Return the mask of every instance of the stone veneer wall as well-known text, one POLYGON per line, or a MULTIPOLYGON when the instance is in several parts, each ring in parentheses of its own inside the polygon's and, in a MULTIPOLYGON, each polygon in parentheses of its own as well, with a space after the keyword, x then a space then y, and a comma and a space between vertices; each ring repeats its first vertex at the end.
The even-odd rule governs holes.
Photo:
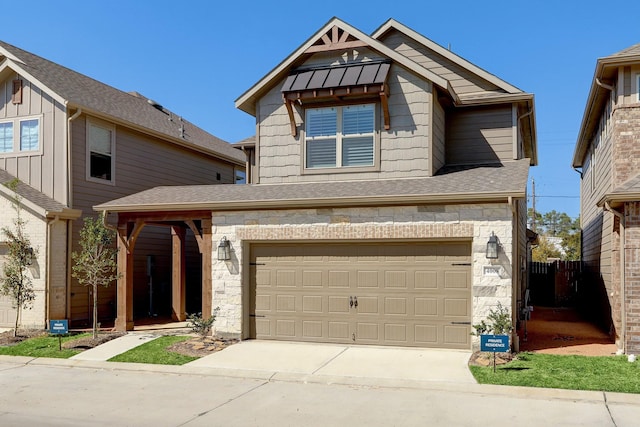
MULTIPOLYGON (((23 219, 26 221, 25 232, 30 240, 32 247, 38 251, 38 253, 27 273, 32 279, 35 292, 35 298, 32 309, 21 310, 20 326, 27 328, 41 328, 45 326, 46 288, 46 249, 47 227, 46 222, 39 216, 35 215, 23 207, 21 214, 23 219)), ((13 222, 16 213, 11 204, 10 200, 4 197, 0 196, 0 228, 7 227, 15 229, 13 222)), ((0 242, 5 242, 6 240, 4 233, 0 233, 0 242)), ((15 316, 9 319, 12 324, 15 320, 15 316)), ((0 266, 0 275, 4 274, 0 266)), ((5 299, 8 297, 0 297, 5 299)))
POLYGON ((379 240, 408 240, 465 239, 472 242, 472 324, 479 323, 499 301, 504 307, 511 307, 512 295, 512 210, 508 204, 470 204, 466 205, 345 208, 213 212, 213 240, 215 245, 224 235, 231 243, 233 252, 232 261, 218 261, 214 250, 213 259, 213 307, 220 307, 215 325, 216 333, 246 337, 247 329, 243 327, 243 320, 248 318, 248 313, 243 313, 243 294, 249 287, 249 277, 243 277, 250 242, 284 242, 292 240, 314 241, 331 240, 351 240, 356 241, 379 240), (501 243, 500 258, 496 260, 487 260, 485 256, 487 240, 493 231, 501 243), (483 277, 483 267, 490 264, 502 266, 500 277, 483 277))

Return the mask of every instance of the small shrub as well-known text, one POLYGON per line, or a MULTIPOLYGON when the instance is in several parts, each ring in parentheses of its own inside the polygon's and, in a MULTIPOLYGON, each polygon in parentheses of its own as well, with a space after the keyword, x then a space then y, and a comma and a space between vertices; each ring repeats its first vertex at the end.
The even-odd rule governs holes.
POLYGON ((218 312, 220 307, 215 308, 212 314, 208 319, 204 319, 201 312, 199 313, 188 314, 187 318, 189 322, 188 325, 191 329, 192 332, 204 337, 210 334, 218 312))
POLYGON ((513 330, 513 326, 510 313, 507 308, 498 303, 496 309, 491 309, 486 319, 491 323, 489 324, 483 320, 478 324, 472 326, 476 331, 472 335, 494 334, 499 335, 509 334, 513 330))

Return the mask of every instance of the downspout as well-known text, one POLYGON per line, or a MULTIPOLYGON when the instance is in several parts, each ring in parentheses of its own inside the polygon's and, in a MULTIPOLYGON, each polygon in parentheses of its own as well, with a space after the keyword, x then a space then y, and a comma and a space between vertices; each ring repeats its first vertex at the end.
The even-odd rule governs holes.
POLYGON ((626 353, 626 284, 625 263, 626 265, 625 248, 625 222, 624 215, 610 206, 609 202, 605 202, 604 206, 606 211, 608 211, 618 217, 620 225, 620 250, 619 248, 620 256, 620 267, 621 295, 622 297, 621 310, 622 348, 623 354, 626 353))
POLYGON ((44 298, 45 300, 45 329, 48 329, 49 313, 50 308, 49 299, 51 279, 51 248, 52 244, 51 239, 51 229, 53 225, 59 221, 59 217, 57 214, 52 221, 47 221, 46 252, 45 267, 46 265, 46 281, 44 298))
MULTIPOLYGON (((72 129, 71 122, 78 118, 82 113, 82 109, 78 108, 74 114, 67 119, 67 154, 66 158, 67 164, 67 198, 66 203, 69 208, 73 208, 73 203, 72 192, 73 188, 72 184, 73 180, 72 169, 72 129)), ((69 320, 71 313, 71 295, 72 277, 70 271, 72 261, 71 254, 73 245, 72 236, 72 221, 67 221, 67 258, 66 281, 66 299, 65 318, 69 320)))
MULTIPOLYGON (((518 254, 519 245, 518 234, 519 228, 517 207, 516 202, 512 196, 508 196, 508 201, 512 214, 512 263, 511 273, 512 277, 512 301, 511 306, 512 324, 516 325, 518 319, 517 314, 518 310, 517 305, 517 301, 519 298, 520 289, 519 278, 519 262, 520 262, 518 254), (518 292, 513 292, 515 287, 518 292)), ((517 334, 517 330, 514 328, 511 337, 515 352, 519 352, 519 338, 517 334)))
POLYGON ((603 83, 598 79, 600 78, 596 78, 595 81, 597 85, 601 87, 610 91, 613 91, 614 89, 614 87, 610 85, 603 83))

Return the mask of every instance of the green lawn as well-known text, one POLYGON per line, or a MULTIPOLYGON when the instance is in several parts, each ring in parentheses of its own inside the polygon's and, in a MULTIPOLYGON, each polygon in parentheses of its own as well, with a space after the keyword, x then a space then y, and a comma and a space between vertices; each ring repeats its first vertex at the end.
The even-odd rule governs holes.
POLYGON ((520 353, 517 359, 509 363, 497 366, 495 374, 492 367, 470 366, 471 372, 480 384, 491 384, 580 390, 589 390, 632 393, 640 393, 640 362, 629 363, 626 356, 609 356, 599 357, 550 355, 533 353, 520 353))
MULTIPOLYGON (((22 356, 35 357, 64 358, 68 358, 80 352, 79 350, 63 349, 59 351, 59 338, 56 336, 39 336, 41 337, 30 338, 12 346, 0 347, 0 355, 22 356)), ((70 335, 62 337, 62 342, 73 340, 85 337, 91 334, 85 333, 77 335, 70 335)))
POLYGON ((193 338, 189 336, 162 336, 110 359, 108 361, 117 362, 144 363, 174 365, 182 365, 191 361, 198 359, 197 357, 191 357, 172 352, 166 350, 166 348, 177 342, 184 341, 193 338))

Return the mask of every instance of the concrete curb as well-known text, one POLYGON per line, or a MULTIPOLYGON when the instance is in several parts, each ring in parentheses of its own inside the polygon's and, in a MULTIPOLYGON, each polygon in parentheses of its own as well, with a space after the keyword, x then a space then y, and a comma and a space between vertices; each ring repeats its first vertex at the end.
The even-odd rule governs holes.
POLYGON ((435 390, 454 393, 470 393, 491 396, 507 396, 513 398, 544 400, 564 400, 578 402, 597 402, 605 404, 640 405, 640 394, 538 388, 429 381, 412 381, 381 378, 368 378, 290 373, 202 367, 184 365, 180 366, 80 360, 45 358, 36 358, 0 355, 0 370, 13 368, 26 365, 47 367, 59 367, 116 371, 150 372, 177 375, 211 376, 260 380, 271 382, 290 382, 367 387, 394 388, 425 390, 435 390), (1 365, 11 365, 5 369, 1 365))

